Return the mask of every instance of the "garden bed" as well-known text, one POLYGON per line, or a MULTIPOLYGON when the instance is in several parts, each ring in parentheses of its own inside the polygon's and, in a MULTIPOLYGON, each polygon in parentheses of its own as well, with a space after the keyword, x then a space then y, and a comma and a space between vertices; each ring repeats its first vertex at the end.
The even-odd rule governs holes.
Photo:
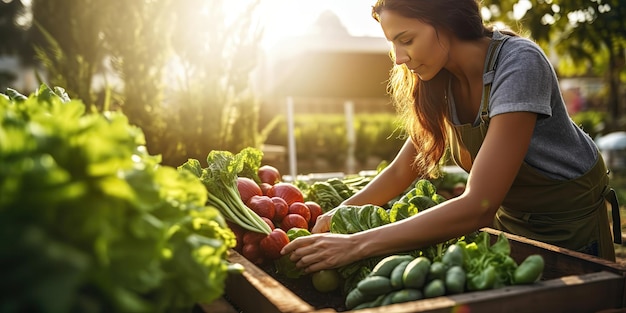
MULTIPOLYGON (((491 290, 428 299, 363 310, 357 312, 450 312, 454 310, 459 312, 626 312, 626 267, 623 265, 506 233, 511 247, 511 255, 518 263, 530 254, 542 254, 546 264, 542 281, 532 285, 512 286, 491 290)), ((316 291, 308 278, 293 280, 277 277, 270 266, 256 266, 234 251, 231 250, 230 261, 242 264, 246 269, 242 275, 229 277, 224 297, 238 312, 263 313, 268 312, 293 313, 308 312, 323 313, 346 312, 342 295, 338 293, 323 294, 316 291)), ((482 230, 491 234, 494 242, 500 232, 487 228, 482 230)))

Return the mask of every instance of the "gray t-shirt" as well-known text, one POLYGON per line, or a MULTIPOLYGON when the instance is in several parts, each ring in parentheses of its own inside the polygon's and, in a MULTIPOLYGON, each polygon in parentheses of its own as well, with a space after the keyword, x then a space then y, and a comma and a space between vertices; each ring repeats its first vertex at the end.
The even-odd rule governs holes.
MULTIPOLYGON (((525 157, 526 163, 549 177, 559 180, 566 180, 578 177, 588 171, 596 162, 598 155, 598 151, 592 138, 575 124, 568 115, 555 71, 545 54, 537 44, 528 39, 521 37, 511 37, 502 46, 497 59, 497 64, 492 84, 489 105, 489 117, 504 113, 524 111, 538 113, 537 121, 528 151, 525 157)), ((453 122, 458 123, 453 99, 451 105, 453 122)), ((494 35, 494 39, 504 35, 496 31, 494 35)), ((476 123, 480 122, 481 118, 477 117, 476 123)))

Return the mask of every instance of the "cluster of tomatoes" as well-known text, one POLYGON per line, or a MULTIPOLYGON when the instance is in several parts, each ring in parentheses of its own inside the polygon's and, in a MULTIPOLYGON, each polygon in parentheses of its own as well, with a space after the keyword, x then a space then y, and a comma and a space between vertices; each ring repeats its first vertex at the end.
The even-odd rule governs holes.
POLYGON ((238 177, 237 186, 241 198, 245 205, 253 211, 267 223, 272 231, 269 235, 243 229, 242 227, 229 223, 230 227, 237 237, 237 245, 234 249, 255 264, 261 264, 268 260, 273 260, 281 257, 280 250, 290 241, 286 233, 293 228, 298 228, 311 230, 318 216, 322 214, 322 208, 314 201, 305 201, 302 191, 291 183, 283 182, 280 173, 275 167, 268 165, 262 165, 258 172, 261 184, 247 177, 238 177))

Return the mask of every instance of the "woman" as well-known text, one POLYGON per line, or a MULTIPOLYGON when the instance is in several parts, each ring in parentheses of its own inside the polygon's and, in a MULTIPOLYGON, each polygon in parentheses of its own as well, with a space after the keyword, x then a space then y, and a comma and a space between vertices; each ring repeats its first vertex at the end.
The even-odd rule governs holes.
MULTIPOLYGON (((378 0, 373 7, 372 14, 393 46, 391 55, 395 62, 389 85, 394 102, 407 121, 406 128, 410 137, 390 165, 360 192, 345 201, 344 205, 384 204, 405 190, 418 178, 434 175, 438 165, 448 146, 455 162, 469 173, 465 193, 402 221, 351 235, 327 233, 332 213, 321 215, 313 229, 314 235, 296 239, 283 249, 298 266, 309 272, 342 266, 367 257, 385 255, 431 245, 472 232, 483 227, 490 227, 615 261, 614 249, 604 198, 614 194, 608 184, 607 169, 592 139, 572 122, 567 113, 554 70, 542 50, 531 40, 485 27, 476 0, 378 0)), ((620 232, 613 235, 621 240, 620 232)))

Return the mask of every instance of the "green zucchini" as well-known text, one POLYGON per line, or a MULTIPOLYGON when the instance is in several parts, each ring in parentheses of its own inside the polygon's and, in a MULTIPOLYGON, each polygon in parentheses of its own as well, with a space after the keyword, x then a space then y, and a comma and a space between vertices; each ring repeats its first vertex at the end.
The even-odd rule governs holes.
POLYGON ((376 296, 388 293, 394 290, 391 285, 390 278, 382 276, 369 276, 358 282, 357 287, 363 294, 368 295, 376 296))
POLYGON ((393 269, 398 265, 404 261, 409 260, 409 261, 414 259, 414 257, 410 255, 392 255, 382 259, 382 260, 377 263, 370 274, 370 276, 382 276, 389 277, 393 269))
POLYGON ((421 289, 426 281, 427 276, 431 265, 431 261, 428 258, 420 256, 411 261, 407 266, 403 274, 403 284, 406 288, 410 288, 421 289))

